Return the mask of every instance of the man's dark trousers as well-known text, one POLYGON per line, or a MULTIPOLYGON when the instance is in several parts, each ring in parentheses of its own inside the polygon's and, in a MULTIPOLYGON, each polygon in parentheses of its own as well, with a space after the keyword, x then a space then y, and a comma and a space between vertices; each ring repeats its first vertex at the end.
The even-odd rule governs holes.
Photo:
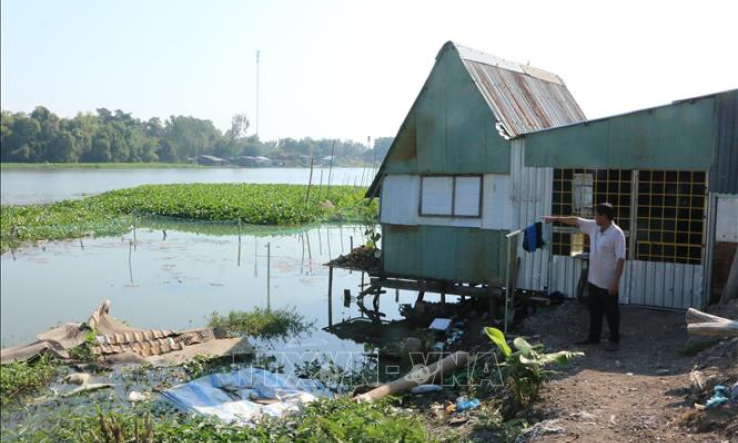
POLYGON ((603 316, 606 316, 610 333, 609 341, 613 343, 619 343, 619 313, 618 294, 610 295, 608 290, 601 288, 589 283, 588 288, 590 315, 590 329, 588 337, 588 341, 599 342, 601 335, 603 316))

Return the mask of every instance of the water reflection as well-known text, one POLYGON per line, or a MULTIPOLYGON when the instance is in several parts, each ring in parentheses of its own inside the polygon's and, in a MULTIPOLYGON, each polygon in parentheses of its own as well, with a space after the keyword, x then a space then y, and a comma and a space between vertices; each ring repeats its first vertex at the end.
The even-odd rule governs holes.
MULTIPOLYGON (((350 341, 340 339, 320 329, 328 325, 327 268, 322 265, 339 254, 347 253, 351 237, 362 238, 363 226, 327 226, 287 229, 180 222, 139 220, 135 229, 120 237, 85 238, 83 248, 80 241, 49 242, 43 246, 15 250, 16 260, 8 253, 1 257, 0 337, 3 347, 32 342, 37 334, 60 323, 85 321, 90 311, 106 299, 111 299, 113 316, 142 328, 183 329, 205 326, 207 315, 215 311, 225 314, 232 310, 249 310, 255 307, 296 307, 309 323, 315 320, 317 329, 312 336, 290 343, 289 347, 324 352, 361 352, 363 347, 350 341), (316 242, 327 247, 314 251, 311 245, 316 242), (241 253, 252 248, 253 254, 241 253)), ((335 269, 334 288, 336 292, 360 287, 360 274, 335 269)), ((335 322, 360 316, 355 304, 345 307, 341 297, 334 297, 331 306, 335 322)), ((386 319, 399 318, 397 302, 390 298, 383 302, 386 319)))

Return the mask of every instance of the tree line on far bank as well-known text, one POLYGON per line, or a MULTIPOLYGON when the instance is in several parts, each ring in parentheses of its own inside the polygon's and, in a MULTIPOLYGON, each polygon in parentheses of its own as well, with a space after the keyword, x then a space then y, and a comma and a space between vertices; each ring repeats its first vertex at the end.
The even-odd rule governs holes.
POLYGON ((388 150, 393 137, 382 137, 374 140, 374 146, 370 148, 360 143, 328 139, 315 140, 310 138, 296 139, 287 138, 274 141, 262 141, 255 135, 246 135, 250 123, 244 114, 233 116, 231 128, 223 133, 210 121, 187 116, 171 116, 164 121, 157 117, 144 121, 120 110, 97 109, 95 113, 79 113, 73 118, 61 118, 41 105, 29 114, 2 110, 0 121, 0 162, 55 163, 157 162, 172 163, 184 163, 199 155, 210 155, 226 158, 245 156, 264 156, 268 157, 304 155, 321 159, 333 155, 339 164, 380 162, 388 150))

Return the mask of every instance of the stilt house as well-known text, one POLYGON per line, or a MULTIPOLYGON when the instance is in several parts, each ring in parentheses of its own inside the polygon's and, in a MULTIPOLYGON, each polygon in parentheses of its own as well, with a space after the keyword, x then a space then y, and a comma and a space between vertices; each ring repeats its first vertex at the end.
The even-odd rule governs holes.
MULTIPOLYGON (((703 307, 722 279, 738 240, 738 91, 730 91, 589 122, 559 76, 527 65, 511 62, 448 42, 442 47, 431 72, 398 133, 366 196, 380 198, 380 222, 382 230, 382 273, 379 285, 412 289, 435 288, 436 292, 467 295, 490 294, 505 283, 509 265, 504 239, 512 231, 522 229, 549 214, 591 217, 594 204, 604 201, 612 202, 617 212, 616 222, 624 229, 628 243, 627 263, 621 286, 621 302, 673 308, 703 307)), ((517 249, 516 280, 518 288, 575 295, 583 263, 580 254, 588 249, 586 238, 575 229, 555 225, 547 246, 532 253, 517 249)))

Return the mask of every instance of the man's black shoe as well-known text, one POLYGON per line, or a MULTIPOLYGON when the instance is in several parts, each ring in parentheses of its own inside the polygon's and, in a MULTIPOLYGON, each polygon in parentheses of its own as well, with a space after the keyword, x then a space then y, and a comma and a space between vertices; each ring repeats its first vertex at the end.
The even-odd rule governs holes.
POLYGON ((573 343, 576 345, 595 345, 600 343, 599 340, 586 339, 584 340, 573 343))
POLYGON ((619 348, 619 344, 615 342, 608 342, 608 343, 605 348, 608 352, 609 351, 613 352, 618 350, 619 348))

